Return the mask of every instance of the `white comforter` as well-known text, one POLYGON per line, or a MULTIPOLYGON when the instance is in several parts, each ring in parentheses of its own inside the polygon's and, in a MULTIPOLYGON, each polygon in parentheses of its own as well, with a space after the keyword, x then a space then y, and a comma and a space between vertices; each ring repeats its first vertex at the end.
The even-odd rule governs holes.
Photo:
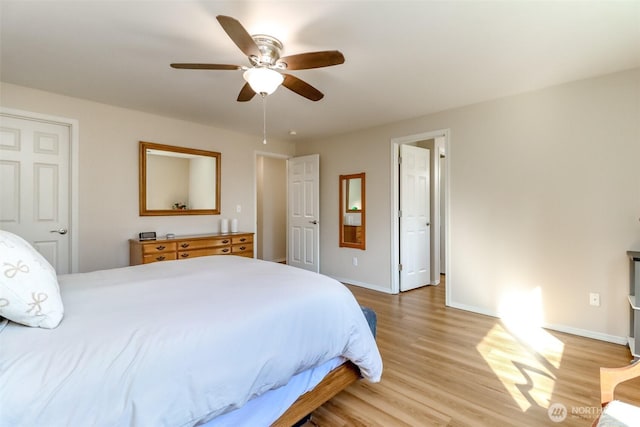
POLYGON ((59 281, 66 315, 58 328, 52 330, 26 327, 11 323, 0 333, 0 426, 191 426, 241 406, 252 397, 284 384, 296 373, 340 355, 359 366, 364 377, 374 382, 380 379, 382 364, 376 345, 360 308, 348 289, 330 278, 279 264, 232 256, 213 256, 86 273, 60 276, 59 281))

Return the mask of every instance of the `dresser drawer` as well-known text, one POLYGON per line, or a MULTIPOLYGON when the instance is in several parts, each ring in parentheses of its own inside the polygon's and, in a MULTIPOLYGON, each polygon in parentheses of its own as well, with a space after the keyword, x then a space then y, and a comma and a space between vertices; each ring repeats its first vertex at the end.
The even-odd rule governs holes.
POLYGON ((245 235, 241 236, 234 236, 231 238, 231 242, 233 245, 245 243, 252 243, 253 241, 253 236, 251 235, 245 235))
POLYGON ((159 253, 144 255, 143 258, 143 263, 146 264, 154 262, 173 260, 177 260, 175 251, 173 252, 159 253))
POLYGON ((162 243, 158 242, 159 243, 147 244, 142 245, 144 255, 153 254, 165 252, 176 252, 176 243, 174 242, 169 243, 163 242, 162 243))
POLYGON ((183 241, 178 243, 178 251, 198 249, 207 248, 224 245, 230 242, 230 238, 225 238, 223 239, 204 239, 187 241, 183 241))
POLYGON ((253 244, 251 243, 246 243, 242 244, 234 244, 232 247, 232 254, 237 254, 245 252, 248 252, 253 253, 253 244))
POLYGON ((178 251, 178 259, 184 259, 205 256, 214 255, 229 254, 232 250, 228 247, 221 247, 217 248, 209 248, 197 249, 185 251, 178 251))
POLYGON ((229 237, 226 237, 222 238, 212 239, 213 245, 214 246, 218 246, 229 245, 231 242, 231 238, 229 237))

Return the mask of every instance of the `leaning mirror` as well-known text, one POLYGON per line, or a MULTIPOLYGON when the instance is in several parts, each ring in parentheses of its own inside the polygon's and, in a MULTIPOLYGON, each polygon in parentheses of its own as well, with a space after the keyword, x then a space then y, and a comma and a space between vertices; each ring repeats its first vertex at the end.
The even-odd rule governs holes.
POLYGON ((340 231, 340 235, 339 246, 354 248, 365 250, 366 225, 365 216, 365 173, 357 173, 359 174, 340 175, 339 179, 340 183, 339 193, 340 201, 340 219, 339 223, 340 231))
POLYGON ((216 152, 172 146, 140 141, 139 152, 139 204, 141 216, 188 215, 205 215, 220 214, 220 184, 221 154, 216 152))

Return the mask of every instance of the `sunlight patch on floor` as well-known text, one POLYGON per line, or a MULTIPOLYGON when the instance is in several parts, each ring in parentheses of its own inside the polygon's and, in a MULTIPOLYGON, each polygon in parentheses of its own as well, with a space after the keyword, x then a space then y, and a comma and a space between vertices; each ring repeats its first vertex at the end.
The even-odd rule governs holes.
POLYGON ((531 291, 505 297, 499 307, 502 324, 497 323, 476 347, 480 353, 523 412, 533 405, 548 409, 554 389, 557 369, 559 369, 564 349, 564 344, 541 327, 543 320, 542 300, 539 287, 531 291))

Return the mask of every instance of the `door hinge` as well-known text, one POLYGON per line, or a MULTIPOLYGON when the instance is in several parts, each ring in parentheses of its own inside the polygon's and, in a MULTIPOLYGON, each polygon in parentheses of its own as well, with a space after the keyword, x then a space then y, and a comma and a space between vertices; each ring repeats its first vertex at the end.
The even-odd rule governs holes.
POLYGON ((401 218, 402 216, 402 210, 399 210, 398 213, 398 217, 401 218))
POLYGON ((402 162, 402 158, 399 154, 398 159, 398 164, 400 165, 402 162))
POLYGON ((399 267, 399 271, 402 271, 403 267, 403 266, 400 262, 399 267))

